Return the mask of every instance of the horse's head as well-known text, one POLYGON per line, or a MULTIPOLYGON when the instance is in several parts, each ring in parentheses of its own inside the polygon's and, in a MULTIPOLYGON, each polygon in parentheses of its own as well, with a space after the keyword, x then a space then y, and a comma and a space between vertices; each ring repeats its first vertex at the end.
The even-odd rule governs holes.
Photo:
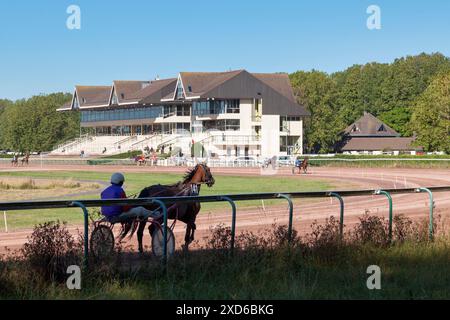
POLYGON ((212 187, 214 185, 215 181, 214 177, 213 177, 209 167, 205 164, 203 163, 199 163, 201 164, 198 164, 187 174, 185 178, 185 182, 188 182, 192 184, 200 184, 205 183, 208 187, 212 187))

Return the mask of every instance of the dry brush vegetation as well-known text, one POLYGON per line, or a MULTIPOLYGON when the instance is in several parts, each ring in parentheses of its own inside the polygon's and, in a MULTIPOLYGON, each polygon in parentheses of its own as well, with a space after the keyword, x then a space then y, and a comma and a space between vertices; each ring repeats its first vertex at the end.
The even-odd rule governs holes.
POLYGON ((428 224, 426 220, 414 222, 404 215, 395 216, 392 242, 388 241, 388 225, 386 219, 366 213, 359 220, 355 227, 346 231, 342 238, 339 232, 339 221, 333 217, 328 218, 324 224, 313 223, 308 234, 300 237, 294 229, 291 244, 288 240, 287 226, 275 225, 259 233, 244 231, 236 236, 235 250, 232 255, 229 250, 231 229, 220 224, 212 229, 200 249, 188 253, 178 252, 170 259, 166 270, 159 260, 149 255, 139 256, 135 253, 126 251, 119 247, 115 255, 104 261, 90 261, 90 268, 83 271, 82 290, 68 290, 65 285, 67 265, 81 264, 82 252, 82 237, 72 237, 62 222, 51 222, 36 226, 28 242, 19 254, 9 253, 1 257, 0 266, 0 298, 53 298, 72 299, 76 298, 177 299, 268 299, 391 298, 448 298, 450 242, 438 218, 435 222, 436 236, 432 242, 428 237, 428 224), (366 267, 374 264, 379 265, 382 271, 382 290, 369 291, 366 286, 366 267))

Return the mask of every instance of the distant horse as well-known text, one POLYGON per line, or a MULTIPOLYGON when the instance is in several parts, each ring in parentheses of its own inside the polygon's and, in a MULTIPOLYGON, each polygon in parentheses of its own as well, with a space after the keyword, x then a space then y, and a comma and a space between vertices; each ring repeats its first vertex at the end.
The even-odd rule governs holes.
POLYGON ((18 156, 14 155, 11 161, 11 165, 14 166, 18 166, 18 156))
POLYGON ((306 175, 307 171, 309 158, 307 157, 305 157, 304 160, 300 166, 299 171, 302 170, 303 170, 303 171, 306 175))
POLYGON ((21 160, 21 165, 23 166, 24 164, 28 165, 29 163, 29 159, 30 155, 27 153, 21 160))
MULTIPOLYGON (((183 180, 171 185, 163 185, 159 184, 150 186, 143 189, 138 196, 138 198, 161 197, 188 196, 199 195, 201 184, 205 184, 209 187, 213 186, 215 182, 209 167, 205 164, 197 164, 194 168, 188 171, 183 178, 183 180)), ((185 243, 183 247, 187 250, 189 245, 194 239, 194 235, 196 228, 195 221, 201 207, 200 202, 193 202, 189 203, 175 203, 167 207, 167 215, 169 219, 181 220, 187 225, 185 237, 185 243)), ((143 253, 143 243, 142 245, 143 234, 147 221, 140 221, 137 231, 137 235, 139 244, 139 251, 143 253)), ((129 230, 134 228, 132 221, 125 226, 121 238, 125 237, 129 230)), ((152 204, 145 207, 149 210, 159 210, 159 205, 152 204)), ((162 223, 162 217, 157 220, 162 223)), ((151 226, 148 230, 152 233, 151 226)), ((133 229, 130 236, 134 233, 133 229)))
POLYGON ((307 174, 308 162, 309 158, 307 157, 306 156, 299 166, 294 167, 293 166, 292 171, 293 175, 295 172, 295 168, 297 167, 298 169, 298 173, 300 174, 303 169, 303 173, 307 174))
POLYGON ((146 162, 146 157, 144 156, 139 156, 135 157, 135 162, 136 162, 138 166, 145 165, 147 161, 146 162))

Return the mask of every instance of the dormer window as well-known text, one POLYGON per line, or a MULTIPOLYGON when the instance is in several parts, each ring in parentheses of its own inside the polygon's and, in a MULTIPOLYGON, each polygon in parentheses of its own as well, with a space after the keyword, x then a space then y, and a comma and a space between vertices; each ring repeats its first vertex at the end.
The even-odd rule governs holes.
POLYGON ((73 109, 79 109, 79 104, 77 95, 75 93, 73 104, 73 109))
POLYGON ((125 97, 124 93, 121 93, 121 99, 124 99, 125 97))
POLYGON ((180 78, 177 84, 176 95, 176 99, 183 99, 184 97, 183 87, 180 78))
POLYGON ((379 132, 383 132, 387 131, 385 127, 383 126, 385 125, 381 125, 378 130, 379 132))

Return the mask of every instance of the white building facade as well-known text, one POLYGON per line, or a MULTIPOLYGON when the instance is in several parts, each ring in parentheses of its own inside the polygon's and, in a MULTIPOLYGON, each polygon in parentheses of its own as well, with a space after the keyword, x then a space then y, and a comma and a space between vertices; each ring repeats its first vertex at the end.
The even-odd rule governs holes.
POLYGON ((76 86, 72 102, 57 110, 64 111, 80 112, 82 130, 86 135, 60 146, 53 153, 58 154, 76 154, 82 150, 94 154, 111 154, 134 150, 147 150, 152 149, 163 153, 182 154, 195 157, 250 156, 271 157, 275 155, 290 155, 301 154, 303 149, 303 121, 309 114, 304 107, 297 104, 287 74, 260 74, 250 73, 244 70, 226 72, 181 72, 177 78, 149 81, 114 81, 112 86, 76 86))

